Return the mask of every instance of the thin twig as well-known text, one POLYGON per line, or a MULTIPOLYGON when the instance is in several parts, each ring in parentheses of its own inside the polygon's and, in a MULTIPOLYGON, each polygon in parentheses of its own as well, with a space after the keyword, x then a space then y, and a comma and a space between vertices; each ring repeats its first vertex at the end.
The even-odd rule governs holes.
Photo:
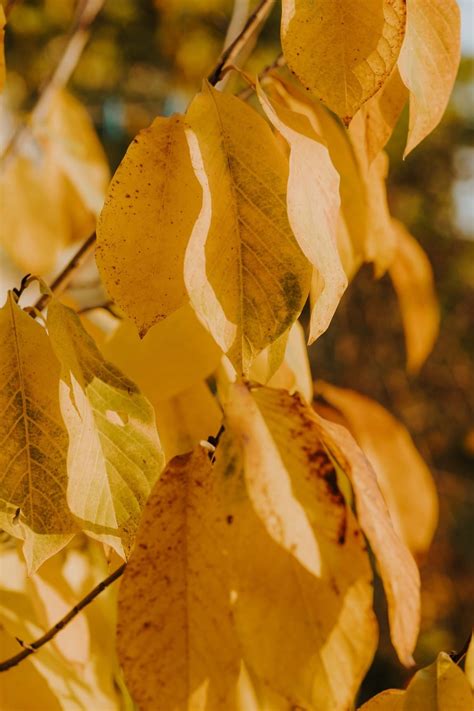
POLYGON ((34 653, 53 638, 83 609, 89 604, 104 590, 120 577, 124 572, 126 568, 126 563, 124 563, 110 575, 100 583, 76 605, 57 623, 47 632, 41 637, 30 644, 24 642, 19 640, 24 649, 19 653, 0 663, 0 672, 5 671, 15 666, 34 653))
MULTIPOLYGON (((72 257, 52 283, 50 287, 52 294, 58 294, 62 292, 70 282, 75 272, 85 261, 93 251, 96 239, 96 234, 94 231, 87 239, 72 257)), ((42 311, 48 304, 51 298, 50 294, 46 293, 40 297, 34 306, 38 311, 42 311)))
POLYGON ((211 85, 215 85, 219 81, 223 68, 229 63, 233 63, 253 35, 260 23, 264 21, 270 12, 274 4, 275 0, 261 0, 261 2, 249 17, 242 31, 228 47, 224 50, 219 58, 215 67, 209 75, 208 80, 211 85))
POLYGON ((55 92, 67 84, 77 64, 89 37, 91 25, 106 0, 79 0, 71 27, 68 33, 65 47, 58 63, 40 90, 38 98, 30 114, 28 122, 20 124, 10 139, 0 159, 2 164, 12 157, 32 125, 43 118, 48 109, 55 92))

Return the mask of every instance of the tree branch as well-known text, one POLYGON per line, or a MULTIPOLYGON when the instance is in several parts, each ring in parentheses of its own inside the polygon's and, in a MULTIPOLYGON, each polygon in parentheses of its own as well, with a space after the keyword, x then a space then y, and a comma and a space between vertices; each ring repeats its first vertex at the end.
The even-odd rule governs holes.
POLYGON ((48 109, 50 102, 56 91, 67 84, 74 70, 88 40, 90 32, 90 26, 106 0, 79 0, 71 27, 68 34, 66 44, 58 63, 40 90, 38 98, 30 114, 28 122, 20 124, 10 139, 0 159, 1 163, 5 164, 14 154, 31 125, 35 122, 43 118, 48 109))
MULTIPOLYGON (((272 63, 266 66, 258 75, 259 82, 265 77, 274 69, 280 67, 285 66, 285 59, 283 54, 279 54, 272 63)), ((252 95, 255 90, 255 86, 247 86, 235 95, 243 101, 246 101, 252 95)))
POLYGON ((261 0, 261 2, 249 17, 242 31, 228 47, 224 50, 219 58, 215 67, 209 75, 208 80, 211 85, 215 85, 221 77, 222 71, 228 63, 233 63, 237 57, 251 38, 259 25, 266 19, 274 4, 275 0, 261 0))
POLYGON ((44 635, 32 643, 27 644, 19 640, 20 644, 24 647, 23 651, 0 663, 0 672, 6 671, 15 666, 28 657, 37 651, 44 645, 51 640, 82 610, 89 604, 103 591, 115 581, 124 573, 127 564, 124 563, 110 575, 101 582, 44 635))
MULTIPOLYGON (((75 272, 85 261, 93 251, 96 239, 96 234, 94 231, 86 240, 50 285, 50 289, 53 294, 58 294, 62 292, 70 282, 75 272)), ((47 306, 51 298, 51 294, 43 294, 34 305, 34 308, 41 312, 47 306)))

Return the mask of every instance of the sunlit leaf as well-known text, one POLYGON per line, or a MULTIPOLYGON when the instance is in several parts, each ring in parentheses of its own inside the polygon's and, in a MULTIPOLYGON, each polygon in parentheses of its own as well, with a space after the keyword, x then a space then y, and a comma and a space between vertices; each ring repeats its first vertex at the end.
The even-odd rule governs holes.
POLYGON ((430 471, 416 449, 407 429, 378 403, 352 390, 343 389, 318 380, 315 391, 339 410, 347 421, 348 426, 375 470, 378 483, 388 507, 395 529, 414 554, 426 552, 431 542, 438 519, 438 503, 436 491, 430 471))
POLYGON ((400 659, 407 666, 413 664, 412 655, 419 629, 420 611, 420 583, 418 569, 410 553, 395 531, 386 505, 379 488, 376 475, 369 462, 348 431, 340 425, 326 420, 314 413, 321 438, 338 467, 348 475, 353 488, 358 519, 377 560, 388 603, 388 612, 392 641, 400 659))
POLYGON ((405 156, 417 146, 438 124, 446 108, 456 76, 460 59, 460 10, 456 0, 407 0, 407 19, 406 34, 400 54, 398 65, 402 79, 410 93, 410 106, 409 129, 405 156))
POLYGON ((183 116, 178 115, 168 118, 158 117, 149 128, 145 129, 134 139, 114 176, 98 226, 97 262, 109 294, 135 323, 142 336, 151 326, 170 315, 186 303, 187 298, 183 277, 184 254, 195 222, 199 214, 202 199, 200 186, 193 172, 183 126, 183 116))
POLYGON ((0 91, 2 90, 5 82, 5 74, 6 70, 5 67, 4 44, 4 37, 5 33, 4 29, 6 24, 6 20, 4 10, 2 5, 0 5, 0 91))
POLYGON ((183 454, 190 451, 202 440, 207 440, 209 436, 215 436, 219 429, 222 418, 222 411, 205 382, 199 382, 166 400, 152 402, 155 408, 155 415, 157 427, 166 461, 177 455, 183 454))
POLYGON ((310 344, 327 329, 347 284, 347 278, 342 267, 337 248, 336 233, 340 205, 339 190, 339 176, 332 163, 326 146, 315 132, 307 118, 271 100, 258 85, 257 93, 265 113, 290 146, 289 171, 287 194, 288 218, 296 238, 303 252, 315 269, 312 288, 312 310, 309 331, 310 344))
POLYGON ((472 711, 473 703, 473 697, 469 683, 462 671, 445 652, 441 652, 434 663, 416 672, 405 691, 389 690, 375 697, 362 706, 359 711, 413 711, 465 711, 472 711))
POLYGON ((67 433, 61 418, 58 395, 60 368, 49 342, 45 329, 18 306, 12 293, 9 293, 6 303, 0 311, 0 379, 0 407, 2 414, 0 422, 0 525, 12 535, 25 540, 25 547, 30 569, 35 568, 58 549, 66 544, 77 528, 67 506, 66 493, 67 484, 66 457, 68 440, 67 433))
POLYGON ((105 357, 136 382, 151 402, 168 399, 208 377, 217 366, 222 354, 220 349, 206 330, 197 319, 191 307, 187 303, 167 319, 152 327, 145 337, 140 339, 135 329, 129 321, 122 321, 110 338, 102 347, 105 357))
POLYGON ((143 711, 159 709, 179 710, 236 709, 235 689, 240 667, 240 653, 233 629, 225 558, 221 549, 210 463, 206 449, 198 448, 192 453, 174 459, 158 481, 146 506, 137 536, 137 543, 121 584, 119 599, 118 648, 127 683, 135 700, 143 711))
POLYGON ((434 287, 433 273, 429 259, 423 249, 415 239, 400 222, 394 220, 393 225, 397 238, 397 248, 394 259, 388 270, 398 298, 405 335, 407 358, 407 367, 410 372, 417 372, 431 351, 438 334, 440 317, 439 307, 434 287))
POLYGON ((363 538, 338 486, 336 472, 312 425, 312 408, 284 391, 264 388, 245 394, 245 385, 233 387, 233 399, 227 406, 226 430, 216 450, 216 477, 227 525, 224 541, 230 557, 236 626, 244 657, 253 673, 266 689, 282 696, 288 708, 296 705, 313 711, 324 708, 341 710, 346 708, 370 663, 376 642, 376 628, 372 611, 371 573, 363 538), (302 535, 297 539, 295 524, 303 511, 310 530, 301 529, 309 542, 311 534, 318 551, 317 569, 311 570, 308 542, 305 549, 302 535), (244 422, 244 408, 253 430, 244 422))
POLYGON ((405 30, 405 2, 401 0, 358 0, 349 4, 340 0, 283 0, 282 15, 282 45, 287 63, 305 87, 348 123, 360 107, 383 86, 398 58, 405 30))
POLYGON ((239 373, 247 371, 257 354, 284 333, 299 315, 309 291, 310 266, 300 249, 291 231, 286 212, 286 189, 288 166, 267 124, 261 116, 239 99, 219 92, 205 84, 201 93, 193 100, 186 116, 188 139, 193 165, 203 190, 203 206, 188 246, 185 261, 185 281, 194 308, 239 373))
POLYGON ((129 554, 142 508, 163 466, 163 456, 156 431, 153 408, 134 384, 113 366, 103 359, 95 344, 83 328, 79 319, 72 310, 55 301, 48 308, 48 328, 55 353, 61 364, 61 411, 69 433, 68 470, 68 505, 86 532, 114 547, 118 554, 125 557, 129 554))

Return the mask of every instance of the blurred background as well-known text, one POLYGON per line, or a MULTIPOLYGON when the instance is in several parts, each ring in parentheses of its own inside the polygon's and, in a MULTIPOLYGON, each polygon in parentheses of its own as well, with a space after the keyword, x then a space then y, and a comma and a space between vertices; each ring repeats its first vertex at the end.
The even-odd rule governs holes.
MULTIPOLYGON (((440 524, 429 555, 421 563, 423 586, 423 623, 415 660, 422 665, 431 662, 439 650, 460 650, 474 621, 474 562, 472 553, 474 537, 474 220, 474 0, 461 0, 463 56, 455 90, 441 126, 403 162, 402 158, 408 115, 403 116, 388 147, 390 157, 389 196, 391 210, 422 244, 432 263, 442 315, 440 335, 429 359, 415 378, 406 374, 403 332, 396 298, 388 277, 375 281, 370 267, 362 268, 344 297, 328 332, 309 350, 314 376, 361 392, 379 401, 405 423, 435 475, 441 503, 440 524)), ((68 86, 87 108, 104 147, 112 170, 118 165, 132 137, 157 115, 184 109, 219 55, 232 11, 231 0, 108 0, 93 24, 91 36, 68 86)), ((74 10, 74 0, 26 0, 16 2, 11 10, 6 38, 7 90, 2 99, 5 109, 22 114, 32 107, 39 88, 58 60, 74 10)), ((362 689, 361 700, 387 687, 405 684, 409 673, 400 668, 388 641, 386 625, 383 621, 380 649, 362 689)), ((279 11, 278 2, 245 69, 259 71, 279 54, 279 11)), ((382 596, 378 594, 381 620, 385 619, 382 596)))

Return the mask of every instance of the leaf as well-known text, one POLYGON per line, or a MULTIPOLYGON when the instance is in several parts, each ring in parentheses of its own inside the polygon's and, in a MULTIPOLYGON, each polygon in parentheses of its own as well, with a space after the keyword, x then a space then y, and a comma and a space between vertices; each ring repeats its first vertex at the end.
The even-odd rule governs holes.
POLYGON ((258 353, 284 333, 298 317, 309 291, 310 266, 300 249, 291 231, 286 211, 287 164, 268 125, 254 110, 235 97, 220 93, 205 83, 202 92, 195 97, 186 115, 188 141, 194 168, 203 190, 203 205, 187 249, 185 260, 185 281, 194 310, 232 362, 238 373, 247 372, 258 353))
POLYGON ((411 555, 394 530, 387 507, 377 484, 377 477, 370 464, 350 434, 344 427, 326 420, 314 413, 320 437, 334 461, 348 475, 353 488, 358 519, 362 529, 366 535, 377 560, 388 603, 388 612, 392 641, 401 662, 407 666, 413 664, 412 654, 418 634, 420 614, 420 585, 418 569, 411 555))
POLYGON ((403 703, 404 699, 404 692, 399 690, 391 689, 382 692, 368 701, 363 706, 359 708, 359 711, 404 711, 403 703))
POLYGON ((219 363, 222 353, 212 338, 196 317, 190 305, 186 304, 165 320, 155 325, 141 340, 130 322, 124 319, 102 348, 103 355, 138 384, 141 389, 152 402, 161 401, 175 396, 211 375, 219 363))
POLYGON ((302 114, 308 118, 314 131, 322 138, 327 145, 331 161, 339 174, 340 178, 341 217, 350 239, 356 259, 364 256, 368 219, 368 199, 366 185, 352 145, 347 133, 336 118, 327 111, 323 106, 293 85, 273 75, 269 85, 279 99, 292 110, 302 114))
POLYGON ((465 671, 466 676, 474 692, 474 636, 471 634, 471 639, 465 659, 464 665, 465 671))
POLYGON ((104 359, 74 312, 54 300, 48 307, 48 328, 55 353, 61 364, 61 410, 69 433, 68 470, 68 504, 84 530, 92 536, 112 546, 121 557, 128 558, 142 508, 163 466, 163 457, 156 429, 152 407, 135 385, 104 359))
POLYGON ((403 83, 397 65, 392 71, 387 81, 379 92, 362 106, 361 113, 365 123, 365 136, 367 156, 369 165, 384 148, 390 137, 408 98, 408 91, 403 83))
POLYGON ((310 402, 313 397, 313 387, 312 378, 305 337, 303 328, 299 322, 295 322, 290 330, 283 363, 268 382, 269 386, 275 388, 284 388, 292 393, 296 391, 302 394, 306 400, 310 402))
POLYGON ((446 653, 441 652, 433 664, 416 672, 405 691, 388 690, 375 697, 362 706, 359 711, 410 711, 414 710, 419 711, 472 711, 473 696, 467 679, 460 668, 456 665, 446 653))
POLYGON ((343 389, 318 380, 315 391, 338 410, 347 421, 350 430, 375 470, 380 488, 388 507, 393 524, 397 532, 413 554, 420 554, 427 551, 433 537, 438 518, 438 500, 435 486, 430 472, 417 450, 406 428, 387 411, 376 402, 352 390, 343 389))
POLYGON ((400 54, 398 65, 403 82, 410 91, 410 110, 408 136, 404 156, 406 157, 438 124, 446 108, 456 76, 460 59, 460 11, 456 0, 407 0, 407 19, 406 34, 400 54))
POLYGON ((107 159, 87 110, 74 96, 63 88, 55 93, 44 122, 40 122, 35 132, 51 152, 53 161, 60 167, 79 197, 84 207, 95 216, 100 212, 110 177, 107 159))
POLYGON ((136 702, 143 711, 159 709, 203 711, 207 709, 235 709, 234 691, 239 673, 240 655, 233 630, 229 592, 225 572, 226 562, 220 546, 216 526, 216 511, 211 474, 211 465, 206 451, 199 447, 193 452, 174 459, 158 481, 146 506, 137 536, 137 543, 122 580, 119 597, 118 650, 127 683, 136 702))
POLYGON ((440 317, 439 306, 435 291, 433 274, 430 262, 425 252, 416 240, 399 221, 393 220, 393 228, 397 237, 397 249, 394 260, 390 266, 389 273, 398 298, 405 334, 408 371, 414 373, 418 371, 430 353, 438 334, 440 317))
POLYGON ((186 141, 182 115, 176 115, 168 118, 158 117, 151 126, 139 133, 130 146, 111 183, 106 201, 99 220, 96 259, 108 293, 134 322, 142 336, 155 324, 169 316, 186 303, 187 297, 183 276, 184 254, 195 222, 199 214, 202 200, 201 189, 193 171, 186 141))
POLYGON ((67 433, 60 415, 58 392, 60 369, 48 339, 45 329, 18 306, 13 295, 10 291, 7 300, 0 312, 0 340, 2 344, 0 351, 0 407, 2 414, 0 421, 0 526, 12 535, 25 541, 25 553, 29 562, 30 572, 70 540, 77 527, 67 505, 66 494, 67 483, 66 456, 68 442, 67 433))
POLYGON ((222 418, 222 411, 205 382, 199 382, 166 400, 153 402, 157 426, 166 461, 176 456, 190 451, 202 440, 207 440, 210 435, 215 436, 219 429, 222 418))
POLYGON ((371 571, 363 540, 356 522, 339 489, 335 470, 313 428, 311 410, 302 400, 283 391, 262 387, 246 395, 243 384, 236 384, 232 404, 226 408, 226 429, 216 450, 215 475, 226 526, 223 540, 229 555, 232 588, 235 592, 233 609, 237 631, 245 662, 266 690, 281 695, 287 703, 282 708, 300 706, 311 711, 326 708, 338 711, 347 708, 372 658, 377 638, 372 606, 371 571), (297 503, 303 509, 319 553, 320 563, 316 571, 310 569, 302 554, 302 547, 288 545, 294 537, 295 519, 291 517, 297 503), (290 484, 284 496, 282 467, 290 484))
MULTIPOLYGON (((21 689, 16 692, 17 706, 7 707, 14 711, 26 709, 40 711, 62 709, 81 711, 85 709, 117 709, 122 707, 114 677, 118 673, 117 660, 113 644, 114 634, 113 617, 110 613, 114 605, 114 590, 110 588, 100 594, 94 605, 89 606, 50 642, 18 667, 25 674, 24 665, 33 667, 29 677, 35 686, 27 688, 29 699, 25 707, 21 702, 21 689), (72 644, 74 626, 81 636, 86 625, 88 642, 81 651, 86 657, 81 663, 71 663, 71 655, 78 657, 77 650, 72 644), (45 685, 53 696, 54 702, 44 701, 45 685), (65 656, 68 634, 70 643, 69 654, 65 656)), ((94 565, 88 550, 83 544, 81 549, 67 548, 48 562, 39 574, 27 578, 26 568, 15 550, 3 550, 0 571, 0 625, 13 639, 18 638, 26 642, 37 639, 49 628, 53 615, 55 624, 60 616, 59 609, 69 609, 107 575, 104 554, 100 550, 101 566, 94 565), (51 609, 51 617, 45 614, 45 586, 51 594, 53 586, 55 599, 61 606, 55 613, 51 609), (77 588, 73 591, 67 579, 67 573, 72 567, 77 588)), ((3 710, 3 681, 9 679, 12 669, 0 677, 0 696, 3 710)), ((12 654, 21 650, 16 639, 12 654)), ((27 682, 28 677, 20 676, 22 688, 27 682)), ((2 644, 2 655, 9 656, 2 644)))
POLYGON ((404 0, 357 0, 349 5, 339 0, 283 0, 281 32, 284 55, 291 70, 298 76, 304 87, 313 93, 348 124, 360 107, 383 86, 397 60, 404 36, 406 15, 404 0))
POLYGON ((327 148, 312 128, 307 118, 271 100, 264 92, 257 84, 257 95, 268 118, 290 145, 289 174, 287 192, 288 219, 295 236, 303 252, 316 271, 312 281, 317 283, 316 289, 312 288, 312 309, 309 330, 309 344, 315 341, 328 327, 337 306, 347 286, 347 280, 338 254, 336 232, 340 205, 339 190, 339 176, 332 163, 327 148))

